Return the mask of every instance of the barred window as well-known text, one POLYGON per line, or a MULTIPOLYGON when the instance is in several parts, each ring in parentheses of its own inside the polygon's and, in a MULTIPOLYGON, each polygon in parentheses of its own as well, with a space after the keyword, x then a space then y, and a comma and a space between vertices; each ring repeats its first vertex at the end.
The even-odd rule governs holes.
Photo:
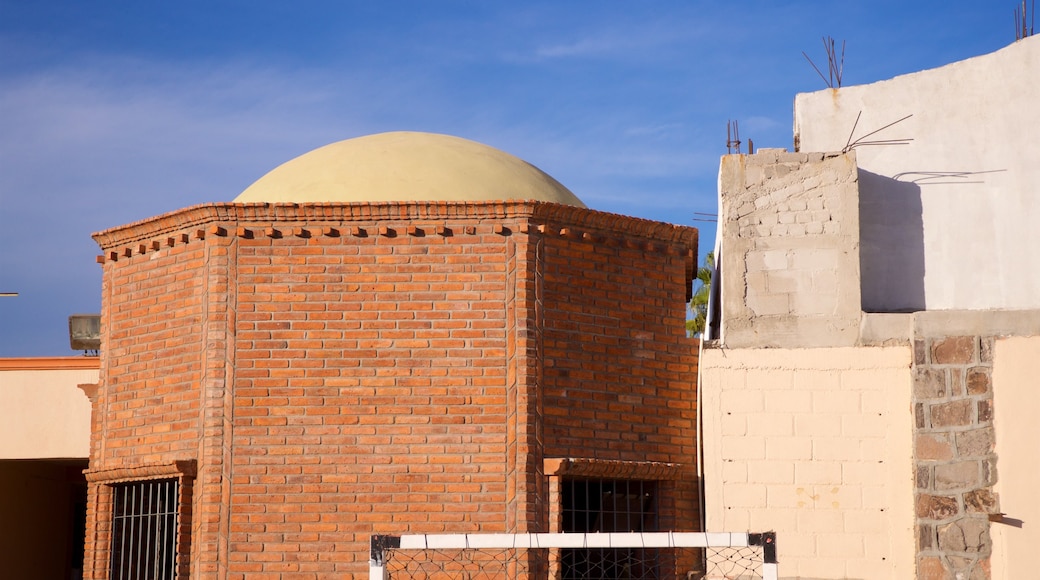
POLYGON ((176 573, 176 558, 178 511, 178 479, 165 479, 113 484, 111 580, 174 580, 176 573))
MULTIPOLYGON (((623 480, 570 479, 561 481, 561 500, 562 532, 625 532, 658 531, 658 522, 656 500, 657 485, 655 481, 623 480)), ((583 579, 657 578, 657 550, 636 548, 619 548, 615 549, 561 549, 561 575, 564 580, 583 579)))

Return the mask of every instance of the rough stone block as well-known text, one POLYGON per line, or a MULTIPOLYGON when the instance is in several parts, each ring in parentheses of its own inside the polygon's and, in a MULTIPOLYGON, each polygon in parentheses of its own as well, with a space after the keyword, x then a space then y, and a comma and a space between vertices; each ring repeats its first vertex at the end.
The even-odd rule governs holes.
POLYGON ((917 368, 916 370, 913 391, 914 389, 914 397, 919 400, 924 399, 935 399, 944 398, 947 392, 946 379, 946 373, 944 369, 928 368, 917 368))
POLYGON ((969 513, 992 514, 999 512, 999 504, 997 496, 989 489, 977 489, 962 495, 966 511, 969 513))
POLYGON ((915 483, 918 490, 927 490, 931 489, 931 484, 932 480, 931 475, 931 467, 927 465, 918 465, 915 472, 915 483))
POLYGON ((974 517, 960 519, 949 524, 937 526, 937 532, 939 549, 947 552, 988 554, 991 548, 988 520, 974 517))
POLYGON ((947 580, 948 576, 945 569, 944 565, 939 557, 923 557, 918 561, 917 572, 917 580, 947 580))
POLYGON ((932 427, 941 427, 964 426, 972 424, 974 416, 973 400, 964 399, 930 406, 929 410, 932 427))
POLYGON ((980 338, 980 362, 990 364, 993 362, 993 350, 995 337, 990 336, 980 338))
POLYGON ((992 404, 992 399, 986 399, 977 402, 978 411, 977 414, 979 424, 991 421, 993 417, 992 404))
POLYGON ((924 339, 914 339, 914 365, 922 365, 927 363, 927 347, 924 339))
POLYGON ((936 545, 936 534, 934 526, 930 524, 920 524, 918 527, 918 551, 926 551, 934 549, 936 545))
POLYGON ((959 398, 965 396, 965 370, 962 368, 951 368, 948 372, 948 379, 947 384, 948 388, 948 392, 951 398, 959 398))
POLYGON ((997 459, 993 458, 983 462, 983 485, 987 486, 991 486, 995 484, 998 476, 996 460, 997 459))
POLYGON ((995 440, 994 430, 991 428, 980 428, 956 433, 955 438, 956 450, 958 455, 963 458, 974 457, 983 457, 991 454, 994 450, 995 440))
POLYGON ((940 339, 933 341, 931 350, 932 360, 934 364, 966 364, 974 361, 976 338, 972 336, 960 336, 940 339))
POLYGON ((924 494, 919 494, 916 499, 916 513, 919 518, 933 520, 945 520, 959 513, 959 507, 956 497, 948 496, 940 496, 924 494))
POLYGON ((990 392, 990 387, 991 383, 989 369, 985 367, 974 367, 968 370, 966 379, 967 391, 968 395, 980 395, 990 392))
POLYGON ((955 463, 943 464, 934 467, 934 490, 939 491, 972 488, 978 485, 980 477, 980 465, 978 461, 963 461, 955 463))
POLYGON ((915 441, 916 455, 919 460, 948 460, 954 458, 954 448, 951 440, 949 434, 918 434, 915 441))

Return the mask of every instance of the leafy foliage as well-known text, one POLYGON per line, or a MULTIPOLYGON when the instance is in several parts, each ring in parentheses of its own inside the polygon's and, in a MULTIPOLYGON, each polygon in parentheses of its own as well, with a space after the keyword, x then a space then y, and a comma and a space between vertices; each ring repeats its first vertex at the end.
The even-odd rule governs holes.
POLYGON ((713 252, 709 252, 705 258, 704 264, 698 268, 697 275, 695 281, 696 287, 692 298, 689 304, 690 316, 686 322, 686 329, 689 336, 699 336, 704 332, 706 320, 714 258, 713 252))

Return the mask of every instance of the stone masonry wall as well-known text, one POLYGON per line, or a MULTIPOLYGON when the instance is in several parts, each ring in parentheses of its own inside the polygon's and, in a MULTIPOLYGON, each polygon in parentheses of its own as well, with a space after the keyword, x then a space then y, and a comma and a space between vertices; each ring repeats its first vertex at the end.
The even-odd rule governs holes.
POLYGON ((942 580, 948 578, 980 579, 989 577, 989 559, 992 547, 988 516, 999 511, 993 488, 997 478, 994 448, 993 403, 991 380, 994 338, 990 336, 917 337, 914 342, 914 381, 916 512, 918 531, 918 580, 942 580))
POLYGON ((861 312, 859 266, 858 176, 854 154, 788 153, 778 150, 766 150, 754 155, 724 155, 720 169, 721 225, 725 243, 722 253, 722 340, 728 348, 850 346, 856 343, 861 312))

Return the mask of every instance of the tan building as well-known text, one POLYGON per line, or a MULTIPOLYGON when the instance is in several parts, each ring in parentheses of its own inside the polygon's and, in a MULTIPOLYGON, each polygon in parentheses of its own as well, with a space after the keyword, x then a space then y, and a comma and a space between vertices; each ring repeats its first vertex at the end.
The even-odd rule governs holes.
POLYGON ((4 577, 77 579, 82 575, 83 537, 87 486, 83 474, 88 462, 90 427, 90 403, 81 386, 89 392, 98 379, 98 358, 78 357, 0 358, 0 523, 0 558, 4 563, 4 577))
POLYGON ((1037 519, 1036 419, 1035 368, 1040 357, 1040 309, 1036 185, 1040 178, 1030 128, 1038 125, 1040 39, 1029 38, 990 55, 870 85, 829 90, 797 97, 795 116, 797 153, 766 149, 757 155, 724 157, 720 171, 720 296, 715 339, 702 353, 699 401, 702 414, 707 529, 776 529, 782 576, 797 578, 1019 579, 1035 576, 1032 548, 1040 537, 1028 523, 1037 519))

